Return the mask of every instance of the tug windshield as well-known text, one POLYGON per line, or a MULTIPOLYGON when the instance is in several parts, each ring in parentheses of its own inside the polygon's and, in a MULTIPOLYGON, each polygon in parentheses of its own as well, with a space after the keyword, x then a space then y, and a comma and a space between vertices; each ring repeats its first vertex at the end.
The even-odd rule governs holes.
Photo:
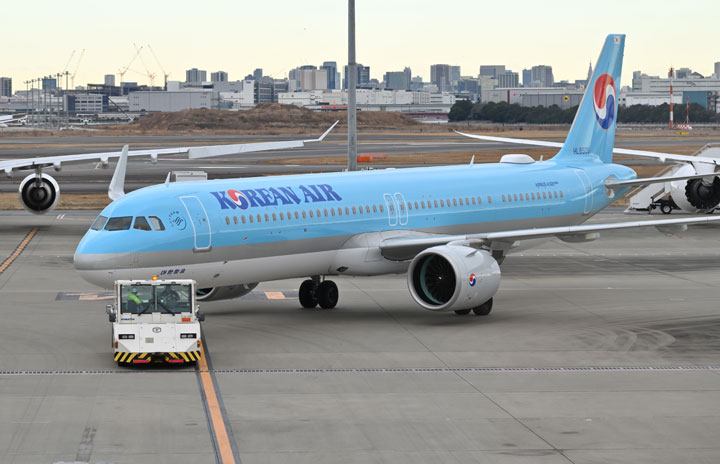
POLYGON ((157 312, 171 314, 187 313, 192 311, 191 304, 191 285, 185 285, 170 284, 164 285, 137 285, 130 284, 126 285, 122 285, 120 294, 121 300, 121 313, 144 314, 157 312))

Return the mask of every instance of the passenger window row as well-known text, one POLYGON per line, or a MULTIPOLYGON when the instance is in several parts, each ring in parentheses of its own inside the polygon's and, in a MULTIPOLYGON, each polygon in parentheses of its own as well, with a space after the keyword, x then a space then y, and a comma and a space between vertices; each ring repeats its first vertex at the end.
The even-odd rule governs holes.
MULTIPOLYGON (((294 220, 341 216, 350 216, 385 213, 385 208, 381 205, 361 205, 349 207, 314 209, 290 212, 268 213, 253 214, 237 216, 225 216, 226 225, 251 224, 266 222, 290 221, 294 220)), ((400 212, 405 213, 406 203, 408 212, 414 210, 419 211, 455 207, 471 207, 480 206, 484 203, 482 197, 451 198, 445 199, 411 201, 399 204, 400 212)), ((395 213, 395 204, 388 204, 389 213, 395 213)), ((492 197, 487 195, 487 204, 492 204, 492 197)))
POLYGON ((564 198, 562 190, 558 191, 548 191, 525 193, 520 193, 506 194, 508 195, 502 194, 501 197, 503 202, 508 202, 531 201, 564 198))
MULTIPOLYGON (((328 217, 358 215, 365 215, 381 213, 385 212, 383 205, 358 205, 360 206, 345 207, 302 210, 303 211, 255 214, 251 214, 232 217, 232 223, 236 225, 239 224, 285 221, 290 221, 311 218, 309 219, 328 217)), ((231 225, 231 218, 226 215, 225 220, 227 225, 231 225)))

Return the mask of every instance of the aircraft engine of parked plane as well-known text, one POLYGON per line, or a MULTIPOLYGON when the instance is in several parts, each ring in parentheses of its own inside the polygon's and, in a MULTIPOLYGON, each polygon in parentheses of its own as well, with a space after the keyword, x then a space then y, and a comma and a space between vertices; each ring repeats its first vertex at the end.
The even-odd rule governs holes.
POLYGON ((430 248, 418 254, 411 262, 408 272, 408 285, 412 297, 423 308, 434 311, 454 311, 467 313, 472 309, 477 313, 482 306, 490 302, 500 286, 501 273, 497 261, 486 251, 460 245, 443 245, 430 248))
POLYGON ((60 196, 60 189, 58 183, 48 174, 43 173, 39 176, 32 174, 26 177, 21 183, 19 189, 19 198, 25 210, 34 214, 44 214, 51 211, 57 206, 60 196))
MULTIPOLYGON (((720 204, 720 179, 715 176, 711 182, 704 178, 694 179, 683 181, 679 181, 669 182, 670 186, 671 195, 676 204, 683 210, 691 213, 711 211, 720 204)), ((698 171, 692 164, 688 164, 681 167, 674 175, 679 176, 698 174, 703 174, 702 169, 706 168, 709 174, 712 172, 713 166, 707 165, 698 165, 701 170, 698 171)))
POLYGON ((244 296, 255 288, 259 284, 255 283, 250 284, 246 284, 198 289, 196 293, 196 297, 197 301, 214 301, 238 298, 244 296))

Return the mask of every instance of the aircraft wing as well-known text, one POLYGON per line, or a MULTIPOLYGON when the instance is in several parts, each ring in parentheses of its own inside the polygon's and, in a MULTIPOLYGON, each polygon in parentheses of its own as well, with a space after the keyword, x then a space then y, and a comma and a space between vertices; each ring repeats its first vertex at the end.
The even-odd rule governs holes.
MULTIPOLYGON (((720 166, 720 159, 706 157, 702 157, 638 150, 619 148, 613 148, 613 153, 620 154, 657 159, 662 163, 669 161, 673 161, 687 163, 705 163, 720 166)), ((463 133, 455 130, 455 132, 466 137, 493 142, 509 143, 547 147, 561 148, 564 143, 544 141, 529 139, 507 138, 463 133)))
POLYGON ((384 257, 391 260, 400 261, 411 259, 418 253, 425 249, 435 246, 450 244, 454 242, 478 246, 486 246, 500 248, 506 248, 516 241, 551 237, 566 238, 578 237, 603 231, 654 226, 663 231, 671 231, 678 232, 684 230, 689 224, 705 224, 715 222, 720 222, 720 217, 693 217, 679 219, 636 221, 615 223, 597 224, 529 229, 512 230, 477 234, 459 235, 434 235, 390 238, 383 241, 379 246, 381 252, 384 257))
MULTIPOLYGON (((141 157, 149 157, 154 163, 159 156, 174 155, 186 155, 192 159, 282 149, 303 147, 305 143, 321 142, 338 123, 337 121, 320 137, 316 139, 296 140, 242 144, 182 147, 159 149, 135 150, 127 152, 128 158, 141 157)), ((56 170, 61 170, 63 165, 99 162, 106 166, 111 159, 118 159, 123 151, 55 156, 0 161, 0 171, 4 171, 9 178, 14 171, 31 170, 52 167, 56 170)))

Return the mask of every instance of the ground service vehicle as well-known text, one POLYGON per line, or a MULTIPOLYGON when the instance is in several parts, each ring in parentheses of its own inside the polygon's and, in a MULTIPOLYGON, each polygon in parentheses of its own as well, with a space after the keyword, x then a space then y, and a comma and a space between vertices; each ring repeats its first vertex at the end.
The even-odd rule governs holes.
POLYGON ((198 361, 201 355, 201 333, 200 322, 204 320, 204 314, 199 311, 195 299, 195 280, 120 280, 115 282, 115 304, 107 305, 106 309, 112 326, 112 344, 114 352, 114 360, 120 365, 132 365, 154 363, 192 364, 198 361))

